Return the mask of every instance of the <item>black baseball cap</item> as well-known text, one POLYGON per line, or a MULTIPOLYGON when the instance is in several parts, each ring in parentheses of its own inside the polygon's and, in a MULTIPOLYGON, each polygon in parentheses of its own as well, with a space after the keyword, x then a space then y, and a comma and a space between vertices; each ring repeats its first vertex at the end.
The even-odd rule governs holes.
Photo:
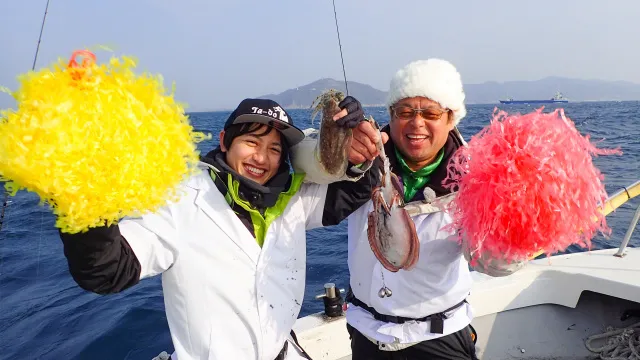
POLYGON ((268 99, 256 99, 246 98, 238 106, 230 115, 225 124, 224 129, 228 129, 232 125, 244 123, 262 123, 274 128, 282 133, 289 146, 294 146, 304 139, 305 135, 301 130, 294 126, 292 117, 275 101, 268 99))

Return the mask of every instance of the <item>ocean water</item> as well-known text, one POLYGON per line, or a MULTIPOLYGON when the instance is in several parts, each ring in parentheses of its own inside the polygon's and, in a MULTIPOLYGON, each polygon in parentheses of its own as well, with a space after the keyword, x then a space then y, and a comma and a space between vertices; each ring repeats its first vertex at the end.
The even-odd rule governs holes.
MULTIPOLYGON (((146 279, 134 287, 115 295, 101 296, 81 290, 70 277, 53 217, 49 211, 38 205, 38 198, 30 193, 22 192, 10 200, 0 232, 0 359, 150 359, 163 350, 173 351, 165 315, 160 277, 146 279)), ((640 102, 595 102, 562 104, 568 117, 572 119, 583 134, 591 134, 593 141, 603 139, 598 146, 607 148, 620 147, 625 154, 621 156, 602 156, 593 160, 605 175, 606 188, 610 194, 640 179, 640 102)), ((315 295, 322 292, 324 282, 335 282, 339 288, 347 288, 348 282, 346 223, 337 226, 310 231, 308 235, 308 266, 306 291, 301 316, 322 310, 322 300, 315 300, 315 295)), ((594 249, 616 247, 623 237, 633 214, 640 201, 633 199, 607 218, 614 232, 609 240, 599 237, 594 240, 594 249)), ((212 131, 214 140, 199 144, 200 151, 205 152, 216 146, 217 135, 229 112, 191 113, 192 122, 197 129, 212 131)), ((460 130, 467 140, 489 123, 495 105, 469 105, 467 117, 461 123, 460 130)), ((291 110, 296 125, 310 127, 308 110, 291 110)), ((384 108, 367 108, 366 112, 382 123, 388 122, 388 115, 384 108)), ((535 108, 525 105, 500 105, 499 107, 510 112, 529 112, 535 108)), ((631 246, 640 246, 640 229, 632 235, 631 246)), ((577 247, 571 247, 568 252, 584 251, 577 247)), ((554 109, 558 105, 546 106, 545 111, 554 109)))

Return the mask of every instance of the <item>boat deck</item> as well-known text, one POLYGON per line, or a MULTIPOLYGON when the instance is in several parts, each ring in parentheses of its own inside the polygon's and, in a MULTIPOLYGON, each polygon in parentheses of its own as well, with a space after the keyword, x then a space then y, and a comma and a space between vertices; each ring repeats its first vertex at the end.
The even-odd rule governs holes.
MULTIPOLYGON (((477 317, 472 323, 478 334, 477 353, 480 359, 504 360, 511 359, 591 359, 597 354, 590 352, 584 343, 588 337, 604 333, 607 326, 622 327, 637 323, 640 319, 633 317, 621 322, 621 315, 627 310, 640 309, 640 304, 626 300, 591 292, 585 292, 581 296, 577 306, 573 308, 551 304, 543 304, 477 317)), ((592 346, 597 347, 604 345, 604 340, 592 342, 592 346)))

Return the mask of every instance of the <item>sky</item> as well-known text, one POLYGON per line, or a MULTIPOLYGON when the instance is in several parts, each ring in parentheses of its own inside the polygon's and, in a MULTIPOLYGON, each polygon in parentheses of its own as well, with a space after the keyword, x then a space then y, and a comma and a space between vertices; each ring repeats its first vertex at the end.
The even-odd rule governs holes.
MULTIPOLYGON (((74 50, 101 45, 109 46, 115 53, 96 51, 99 62, 114 56, 131 55, 139 59, 138 70, 161 74, 168 85, 175 81, 177 99, 188 104, 188 112, 234 108, 243 98, 281 92, 326 77, 342 80, 343 76, 332 0, 226 0, 108 0, 50 0, 49 7, 36 65, 37 69, 49 66, 59 58, 68 59, 74 50)), ((464 83, 478 83, 488 81, 534 80, 550 76, 640 82, 640 0, 538 0, 534 1, 472 0, 429 1, 425 0, 335 0, 347 80, 368 84, 386 92, 391 77, 398 69, 411 61, 436 57, 451 61, 459 69, 464 83)), ((31 69, 47 0, 0 0, 0 86, 17 89, 16 76, 31 69)), ((10 95, 0 93, 0 109, 16 106, 10 95)))

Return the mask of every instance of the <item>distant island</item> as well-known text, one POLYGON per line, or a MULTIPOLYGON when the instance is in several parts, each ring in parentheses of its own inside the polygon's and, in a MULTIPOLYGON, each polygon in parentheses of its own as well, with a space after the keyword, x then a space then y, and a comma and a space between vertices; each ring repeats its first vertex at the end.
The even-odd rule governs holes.
MULTIPOLYGON (((587 80, 558 77, 549 77, 534 81, 487 82, 477 84, 465 84, 466 102, 470 104, 498 104, 500 100, 509 98, 518 99, 548 99, 559 91, 572 102, 599 101, 629 101, 640 100, 640 84, 623 81, 587 80)), ((259 97, 273 99, 287 109, 304 108, 309 108, 313 101, 322 91, 332 88, 345 91, 344 81, 328 78, 324 78, 296 88, 289 89, 278 94, 268 94, 259 97)), ((370 85, 349 81, 349 93, 357 98, 365 106, 385 106, 387 92, 374 88, 370 85)))
MULTIPOLYGON (((261 96, 258 98, 266 98, 274 100, 284 107, 289 109, 304 108, 309 108, 315 99, 325 90, 333 88, 346 93, 345 83, 331 78, 324 78, 302 86, 284 91, 278 94, 270 94, 261 96)), ((385 104, 387 93, 383 91, 376 89, 368 85, 348 80, 349 94, 354 96, 361 102, 363 106, 382 106, 385 104)))

